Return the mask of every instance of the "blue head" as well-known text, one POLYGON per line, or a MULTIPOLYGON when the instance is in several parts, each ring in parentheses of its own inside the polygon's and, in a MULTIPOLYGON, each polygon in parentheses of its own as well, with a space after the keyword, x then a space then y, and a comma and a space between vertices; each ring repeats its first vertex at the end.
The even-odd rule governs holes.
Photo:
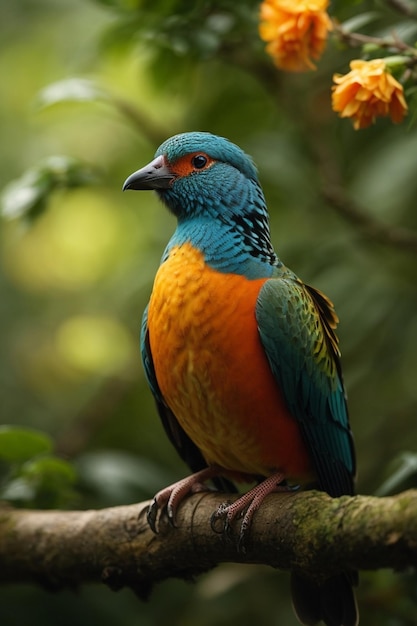
POLYGON ((219 237, 224 240, 228 237, 236 248, 250 256, 270 265, 276 265, 277 259, 270 241, 269 221, 264 196, 258 181, 257 171, 251 158, 227 139, 204 132, 193 132, 176 135, 165 141, 158 149, 152 162, 129 177, 124 184, 124 189, 154 189, 165 204, 177 216, 180 233, 193 233, 194 240, 200 233, 202 242, 219 237))

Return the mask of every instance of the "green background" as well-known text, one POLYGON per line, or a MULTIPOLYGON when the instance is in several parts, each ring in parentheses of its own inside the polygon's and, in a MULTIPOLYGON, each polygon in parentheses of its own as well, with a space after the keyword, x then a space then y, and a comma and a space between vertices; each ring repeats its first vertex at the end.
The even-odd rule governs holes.
MULTIPOLYGON (((2 462, 2 494, 19 506, 99 507, 138 502, 187 472, 165 437, 144 378, 138 346, 141 317, 163 249, 176 224, 151 193, 120 193, 124 178, 149 161, 160 142, 179 131, 206 130, 229 137, 255 158, 270 210, 273 239, 278 254, 302 279, 324 291, 334 302, 341 321, 339 331, 351 418, 358 451, 358 492, 368 494, 394 492, 415 484, 417 384, 416 247, 382 243, 344 216, 325 198, 331 182, 340 181, 346 206, 356 202, 374 221, 416 232, 417 146, 411 89, 409 118, 399 127, 384 119, 368 130, 357 132, 330 110, 330 89, 333 72, 347 73, 349 61, 361 53, 330 42, 316 72, 294 75, 277 72, 257 35, 257 1, 242 1, 38 0, 0 1, 0 186, 4 189, 0 260, 1 422, 44 431, 52 438, 55 456, 72 464, 45 468, 36 456, 31 465, 2 462)), ((176 580, 159 585, 146 605, 128 591, 116 593, 97 586, 52 594, 30 586, 0 588, 0 622, 3 626, 89 624, 204 626, 295 625, 288 592, 288 576, 266 567, 223 565, 191 585, 176 580)), ((417 623, 416 576, 383 572, 362 574, 358 596, 365 625, 400 626, 417 623)), ((417 23, 398 14, 384 2, 334 2, 330 11, 341 20, 364 15, 365 32, 382 36, 393 29, 411 43, 417 38, 417 23)))

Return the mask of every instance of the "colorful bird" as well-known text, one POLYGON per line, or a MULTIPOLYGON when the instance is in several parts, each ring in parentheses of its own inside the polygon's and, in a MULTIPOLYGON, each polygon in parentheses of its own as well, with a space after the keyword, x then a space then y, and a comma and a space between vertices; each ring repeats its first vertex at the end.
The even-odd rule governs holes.
MULTIPOLYGON (((148 521, 156 533, 158 516, 165 510, 173 524, 179 503, 210 478, 220 488, 230 492, 234 481, 254 481, 256 486, 231 504, 225 504, 213 515, 213 525, 223 522, 228 529, 243 515, 240 533, 244 540, 253 515, 268 493, 291 489, 288 484, 313 485, 334 497, 354 492, 355 456, 340 365, 338 343, 335 331, 338 320, 331 301, 321 292, 303 283, 277 256, 271 244, 268 211, 252 158, 228 140, 202 131, 173 136, 160 146, 153 161, 127 178, 123 189, 154 190, 177 219, 177 227, 165 250, 143 318, 142 335, 142 356, 147 379, 169 438, 194 474, 159 492, 149 510, 148 521)), ((291 576, 294 609, 302 624, 313 625, 322 619, 327 626, 356 626, 358 615, 352 585, 356 583, 356 572, 345 572, 319 585, 295 573, 291 576)))

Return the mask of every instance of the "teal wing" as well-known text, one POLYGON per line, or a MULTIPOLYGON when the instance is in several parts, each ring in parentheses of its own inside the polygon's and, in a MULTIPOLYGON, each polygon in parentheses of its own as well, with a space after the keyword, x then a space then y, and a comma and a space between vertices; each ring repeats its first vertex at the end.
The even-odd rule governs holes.
POLYGON ((352 494, 354 489, 355 455, 340 365, 338 343, 335 331, 338 320, 331 303, 325 295, 311 287, 305 285, 292 275, 268 279, 263 286, 257 300, 256 315, 260 337, 272 370, 290 411, 299 424, 302 435, 310 454, 317 476, 319 487, 334 497, 344 494, 352 494))

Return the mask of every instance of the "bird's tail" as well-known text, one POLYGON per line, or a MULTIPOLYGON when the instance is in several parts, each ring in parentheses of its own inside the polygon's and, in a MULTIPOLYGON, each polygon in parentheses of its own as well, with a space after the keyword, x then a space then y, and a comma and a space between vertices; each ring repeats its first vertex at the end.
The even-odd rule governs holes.
POLYGON ((357 626, 359 622, 358 610, 354 592, 352 586, 357 584, 357 572, 349 572, 332 577, 320 584, 314 582, 295 573, 291 574, 291 585, 292 599, 295 612, 302 625, 309 626, 314 626, 322 620, 326 626, 357 626))

